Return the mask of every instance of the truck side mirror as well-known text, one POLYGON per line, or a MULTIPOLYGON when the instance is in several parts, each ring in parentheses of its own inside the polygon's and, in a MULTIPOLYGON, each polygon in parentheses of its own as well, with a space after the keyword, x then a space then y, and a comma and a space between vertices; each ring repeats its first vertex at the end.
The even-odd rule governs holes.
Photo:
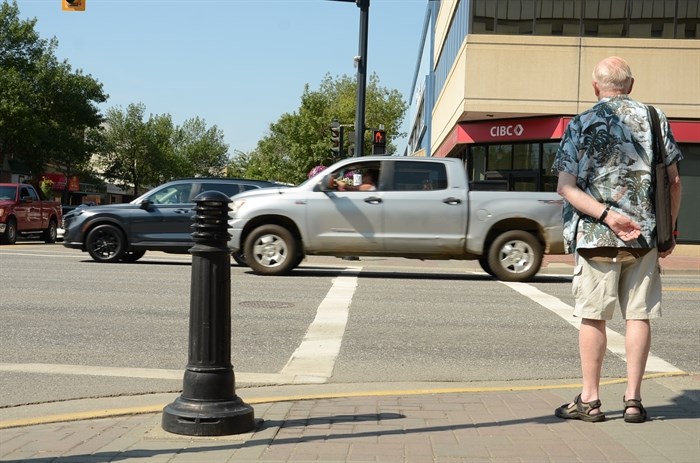
POLYGON ((153 203, 149 199, 145 199, 141 201, 139 205, 141 209, 148 210, 151 206, 153 203))

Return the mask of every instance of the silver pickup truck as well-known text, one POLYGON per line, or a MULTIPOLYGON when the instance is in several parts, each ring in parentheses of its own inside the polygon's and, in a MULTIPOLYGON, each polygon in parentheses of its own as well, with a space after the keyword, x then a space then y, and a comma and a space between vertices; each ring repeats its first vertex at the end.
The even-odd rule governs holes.
POLYGON ((555 193, 472 190, 462 163, 459 159, 369 156, 343 160, 324 170, 297 187, 248 191, 233 197, 230 225, 232 238, 229 244, 238 262, 247 264, 256 274, 278 275, 290 272, 308 255, 342 256, 388 256, 421 259, 478 260, 483 269, 496 278, 507 281, 525 281, 534 276, 540 268, 544 254, 560 254, 564 252, 561 215, 563 200, 555 193), (373 184, 358 188, 362 178, 373 178, 373 184))

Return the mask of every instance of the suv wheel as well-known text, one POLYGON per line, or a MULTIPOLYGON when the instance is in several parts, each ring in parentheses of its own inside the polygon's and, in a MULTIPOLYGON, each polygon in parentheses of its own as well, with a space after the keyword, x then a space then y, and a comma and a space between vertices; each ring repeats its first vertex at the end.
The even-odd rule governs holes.
POLYGON ((138 261, 139 259, 145 255, 146 251, 144 250, 138 250, 136 251, 127 251, 122 255, 121 260, 122 262, 131 263, 138 261))
POLYGON ((126 246, 125 239, 121 231, 116 226, 106 224, 100 225, 91 230, 87 236, 86 245, 86 250, 96 262, 110 263, 119 261, 123 256, 126 250, 126 246))
POLYGON ((244 267, 248 267, 248 263, 247 262, 244 254, 239 250, 236 251, 231 254, 233 259, 239 266, 244 267))

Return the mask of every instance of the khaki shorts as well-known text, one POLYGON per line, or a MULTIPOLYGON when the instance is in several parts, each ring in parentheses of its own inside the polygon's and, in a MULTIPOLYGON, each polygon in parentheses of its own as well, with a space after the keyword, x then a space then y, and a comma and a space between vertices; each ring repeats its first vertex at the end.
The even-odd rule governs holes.
POLYGON ((640 258, 625 261, 609 262, 587 259, 578 254, 575 255, 575 265, 572 288, 575 301, 574 316, 582 318, 598 320, 611 320, 618 303, 624 320, 645 320, 661 317, 661 282, 658 261, 658 251, 653 249, 640 258))

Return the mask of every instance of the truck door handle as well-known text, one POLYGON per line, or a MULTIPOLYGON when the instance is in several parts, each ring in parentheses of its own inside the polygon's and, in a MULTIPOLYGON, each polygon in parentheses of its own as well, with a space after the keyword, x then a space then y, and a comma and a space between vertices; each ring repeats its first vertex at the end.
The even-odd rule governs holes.
POLYGON ((189 214, 191 211, 191 209, 177 209, 173 212, 180 214, 189 214))
POLYGON ((364 202, 374 204, 378 204, 382 202, 382 199, 379 197, 373 196, 364 199, 364 202))
POLYGON ((443 200, 443 202, 447 204, 454 205, 459 204, 462 202, 461 199, 453 197, 449 197, 443 200))

